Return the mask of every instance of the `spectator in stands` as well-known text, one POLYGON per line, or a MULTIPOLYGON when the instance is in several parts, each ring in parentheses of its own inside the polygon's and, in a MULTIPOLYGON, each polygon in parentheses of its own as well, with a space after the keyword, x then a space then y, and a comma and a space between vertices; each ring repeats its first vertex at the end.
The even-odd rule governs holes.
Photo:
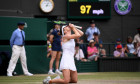
POLYGON ((47 40, 47 58, 51 56, 52 49, 51 48, 52 46, 49 40, 47 40))
POLYGON ((132 42, 133 40, 131 36, 128 36, 127 41, 127 43, 125 47, 126 51, 128 54, 128 56, 132 56, 136 55, 136 52, 134 51, 136 51, 134 47, 134 44, 132 42))
POLYGON ((76 60, 80 60, 86 62, 88 60, 86 60, 83 52, 82 49, 79 48, 79 44, 77 43, 76 42, 75 51, 75 55, 74 55, 76 59, 76 60))
POLYGON ((117 45, 121 45, 123 49, 123 46, 121 42, 121 39, 120 38, 116 40, 115 49, 117 49, 117 45))
POLYGON ((137 33, 134 37, 133 44, 134 42, 140 44, 140 26, 138 29, 137 27, 138 35, 137 33))
POLYGON ((103 57, 106 57, 106 51, 103 47, 102 43, 103 43, 101 39, 99 39, 99 34, 96 32, 95 31, 93 35, 94 39, 93 40, 95 41, 95 45, 98 49, 99 50, 99 54, 103 57))
POLYGON ((123 49, 121 43, 120 45, 117 45, 116 49, 117 48, 114 52, 114 57, 127 57, 127 55, 123 49))
POLYGON ((139 44, 135 42, 134 43, 134 47, 136 51, 135 51, 137 55, 137 57, 140 57, 140 44, 139 44))
POLYGON ((95 44, 94 40, 90 40, 89 45, 87 48, 88 58, 89 60, 93 60, 93 58, 96 62, 98 59, 99 55, 98 50, 95 46, 95 44))
POLYGON ((61 55, 61 36, 58 34, 60 29, 60 25, 56 23, 54 25, 55 29, 54 27, 53 31, 50 36, 50 41, 52 45, 52 49, 51 58, 49 66, 49 70, 50 69, 48 73, 49 75, 53 75, 56 73, 57 74, 61 74, 63 73, 58 70, 59 68, 59 62, 61 55), (56 68, 55 73, 54 73, 52 69, 53 69, 53 64, 55 59, 56 59, 56 63, 54 64, 56 64, 56 68))
POLYGON ((89 26, 85 33, 87 37, 87 40, 88 42, 94 38, 93 35, 94 32, 97 32, 100 36, 100 30, 96 27, 95 26, 95 22, 93 21, 91 22, 90 23, 90 28, 89 26))
POLYGON ((135 46, 137 57, 140 57, 140 45, 137 44, 139 43, 135 43, 136 48, 135 46))
POLYGON ((50 57, 51 57, 51 53, 52 51, 51 47, 52 47, 51 43, 49 39, 50 39, 48 33, 47 35, 47 58, 50 57))
POLYGON ((138 35, 137 33, 134 37, 134 41, 133 39, 134 46, 136 50, 136 52, 139 58, 140 56, 140 26, 138 29, 137 27, 138 35))

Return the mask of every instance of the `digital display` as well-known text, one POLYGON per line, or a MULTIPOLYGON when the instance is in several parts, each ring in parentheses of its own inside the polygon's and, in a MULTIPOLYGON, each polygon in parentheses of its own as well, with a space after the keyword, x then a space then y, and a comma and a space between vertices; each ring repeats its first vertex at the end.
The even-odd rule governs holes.
POLYGON ((68 13, 67 11, 68 15, 68 19, 109 19, 111 16, 111 1, 109 0, 68 0, 68 11, 67 9, 68 13))

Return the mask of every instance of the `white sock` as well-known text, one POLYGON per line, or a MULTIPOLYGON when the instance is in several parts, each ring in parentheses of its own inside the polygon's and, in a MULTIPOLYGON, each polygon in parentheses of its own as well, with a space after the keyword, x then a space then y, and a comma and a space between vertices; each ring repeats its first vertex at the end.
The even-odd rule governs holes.
POLYGON ((56 71, 59 71, 57 68, 56 71))
POLYGON ((52 72, 52 69, 50 69, 49 72, 52 72))
POLYGON ((54 79, 60 79, 61 78, 58 74, 54 79))

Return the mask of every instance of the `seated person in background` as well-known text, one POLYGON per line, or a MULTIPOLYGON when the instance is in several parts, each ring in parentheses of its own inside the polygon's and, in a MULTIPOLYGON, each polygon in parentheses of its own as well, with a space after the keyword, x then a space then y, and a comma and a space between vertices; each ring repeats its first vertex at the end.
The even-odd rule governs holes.
POLYGON ((88 60, 86 60, 83 52, 82 49, 79 48, 79 44, 77 42, 75 48, 75 53, 74 58, 75 56, 76 60, 80 60, 86 62, 88 60))
POLYGON ((102 43, 103 43, 101 39, 99 39, 99 35, 96 31, 93 35, 94 37, 95 45, 98 49, 100 54, 102 57, 106 57, 106 51, 103 47, 102 43))
POLYGON ((47 37, 48 41, 47 39, 47 58, 50 57, 51 57, 52 48, 51 50, 51 48, 52 46, 49 40, 49 37, 47 37))
POLYGON ((136 52, 134 51, 136 51, 134 47, 134 44, 132 42, 133 40, 131 36, 128 36, 127 41, 127 45, 126 43, 125 49, 129 56, 130 55, 131 56, 136 55, 136 52))
POLYGON ((122 45, 117 45, 117 48, 114 52, 114 57, 127 57, 127 55, 122 47, 122 45))
POLYGON ((137 32, 138 32, 134 37, 133 43, 140 43, 140 26, 138 29, 137 27, 137 32))
POLYGON ((121 45, 123 49, 123 45, 121 43, 121 39, 118 39, 116 40, 115 49, 117 49, 117 45, 121 45))
POLYGON ((98 60, 99 54, 98 49, 94 46, 95 44, 94 40, 90 40, 89 45, 87 49, 88 57, 89 60, 93 60, 93 58, 96 62, 98 60))
POLYGON ((140 57, 140 44, 138 42, 134 42, 135 54, 136 52, 137 57, 140 57))
POLYGON ((136 52, 139 58, 140 56, 140 27, 138 28, 137 29, 138 33, 134 36, 134 40, 133 41, 136 51, 136 52))
POLYGON ((47 58, 51 56, 52 49, 50 48, 52 47, 50 42, 49 44, 47 40, 47 58))

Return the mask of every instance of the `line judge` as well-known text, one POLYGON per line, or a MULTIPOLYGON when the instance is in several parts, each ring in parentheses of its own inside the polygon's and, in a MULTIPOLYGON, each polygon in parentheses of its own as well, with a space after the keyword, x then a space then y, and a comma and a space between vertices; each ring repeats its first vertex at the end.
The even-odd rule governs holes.
POLYGON ((25 32, 23 31, 25 23, 24 22, 20 22, 16 25, 18 25, 18 27, 13 33, 10 40, 10 45, 12 48, 12 54, 9 64, 7 71, 7 76, 13 76, 12 73, 14 70, 19 57, 20 57, 20 59, 22 67, 24 74, 24 75, 28 76, 32 76, 33 74, 28 71, 27 67, 26 58, 26 54, 24 46, 25 42, 25 32))

